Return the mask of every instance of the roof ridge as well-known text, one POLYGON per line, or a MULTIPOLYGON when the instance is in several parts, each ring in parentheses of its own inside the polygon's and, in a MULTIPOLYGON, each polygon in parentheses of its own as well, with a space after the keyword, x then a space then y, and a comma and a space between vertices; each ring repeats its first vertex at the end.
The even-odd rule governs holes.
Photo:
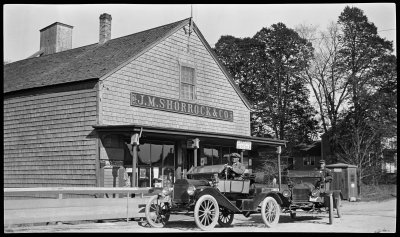
POLYGON ((70 49, 55 53, 43 55, 44 56, 34 57, 30 57, 16 61, 9 63, 3 66, 5 66, 10 65, 16 63, 22 62, 23 61, 32 60, 40 58, 42 59, 44 58, 58 54, 58 55, 62 53, 74 51, 73 50, 83 49, 81 48, 92 46, 98 44, 96 43, 92 44, 91 44, 78 47, 70 49))
POLYGON ((127 35, 116 38, 111 39, 107 41, 106 42, 106 43, 114 40, 132 36, 136 34, 143 33, 147 31, 149 31, 164 27, 174 24, 176 24, 184 21, 189 19, 191 18, 186 18, 186 19, 178 21, 163 25, 156 27, 141 31, 137 32, 127 35))
POLYGON ((59 83, 80 81, 86 78, 98 78, 111 71, 119 65, 148 47, 152 42, 156 42, 159 38, 174 29, 187 23, 190 17, 182 20, 174 22, 128 35, 109 40, 103 44, 95 43, 39 57, 23 59, 6 65, 4 65, 4 88, 3 93, 7 93, 24 89, 34 88, 38 86, 38 81, 43 82, 39 85, 54 85, 59 83), (129 48, 120 49, 125 46, 129 48))
MULTIPOLYGON (((98 44, 98 42, 96 43, 94 43, 70 49, 55 53, 45 55, 38 57, 27 58, 23 59, 13 62, 9 63, 3 66, 6 66, 14 63, 23 61, 28 60, 32 60, 38 58, 44 58, 49 56, 53 56, 53 55, 62 53, 67 52, 71 52, 71 50, 75 50, 80 49, 85 47, 94 46, 101 46, 104 44, 98 44)), ((179 23, 177 22, 182 22, 191 18, 185 18, 185 19, 178 21, 170 23, 156 27, 141 31, 137 32, 127 35, 112 39, 111 39, 105 43, 112 41, 123 38, 132 36, 136 34, 142 33, 164 27, 174 24, 179 23)))

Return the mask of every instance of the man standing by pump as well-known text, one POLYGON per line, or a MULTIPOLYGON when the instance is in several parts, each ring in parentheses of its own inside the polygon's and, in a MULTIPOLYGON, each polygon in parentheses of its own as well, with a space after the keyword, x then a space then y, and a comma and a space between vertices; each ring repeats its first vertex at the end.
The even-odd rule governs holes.
POLYGON ((319 162, 320 166, 319 167, 320 179, 319 183, 322 183, 323 186, 324 184, 325 190, 329 190, 330 187, 329 184, 332 180, 333 179, 332 175, 331 170, 325 167, 325 160, 320 160, 319 162))

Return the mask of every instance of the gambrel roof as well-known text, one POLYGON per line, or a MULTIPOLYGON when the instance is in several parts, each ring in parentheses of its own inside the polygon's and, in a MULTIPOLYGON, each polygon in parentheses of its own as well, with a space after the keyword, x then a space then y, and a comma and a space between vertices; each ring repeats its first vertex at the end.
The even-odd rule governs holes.
MULTIPOLYGON (((119 38, 111 39, 102 45, 97 43, 56 53, 34 58, 30 58, 4 65, 4 93, 5 93, 41 87, 81 81, 92 79, 99 79, 111 73, 134 59, 184 26, 190 23, 190 17, 183 20, 119 38)), ((239 89, 225 68, 215 54, 194 23, 193 28, 196 32, 205 46, 221 69, 244 103, 250 110, 251 106, 249 102, 239 89)))

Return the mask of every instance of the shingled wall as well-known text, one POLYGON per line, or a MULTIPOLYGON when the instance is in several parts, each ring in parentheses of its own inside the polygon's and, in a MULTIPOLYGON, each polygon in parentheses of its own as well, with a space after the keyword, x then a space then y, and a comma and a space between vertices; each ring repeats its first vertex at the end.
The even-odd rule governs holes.
POLYGON ((19 93, 5 94, 4 105, 4 187, 37 187, 96 186, 96 142, 92 134, 92 125, 96 123, 97 100, 96 91, 96 81, 88 81, 67 85, 69 84, 28 90, 19 93))
POLYGON ((100 123, 110 125, 132 124, 203 131, 242 135, 250 135, 250 112, 224 74, 210 53, 203 44, 196 33, 192 33, 189 40, 185 30, 181 29, 176 32, 143 54, 102 81, 100 87, 100 123), (197 99, 194 103, 233 111, 233 122, 199 117, 157 110, 130 106, 130 93, 133 92, 177 100, 179 100, 180 73, 179 64, 187 64, 195 67, 196 71, 197 91, 197 99), (190 51, 186 51, 188 42, 190 51))

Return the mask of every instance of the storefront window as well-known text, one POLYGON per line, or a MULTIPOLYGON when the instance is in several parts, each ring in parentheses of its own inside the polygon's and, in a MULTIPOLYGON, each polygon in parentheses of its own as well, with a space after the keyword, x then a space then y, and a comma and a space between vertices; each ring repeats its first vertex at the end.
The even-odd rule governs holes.
POLYGON ((150 165, 150 144, 142 144, 144 145, 140 145, 138 153, 138 157, 139 157, 138 161, 138 165, 150 165))
POLYGON ((161 179, 164 187, 165 186, 169 183, 167 182, 169 182, 173 183, 175 175, 174 176, 175 166, 175 162, 174 149, 174 145, 163 145, 163 159, 161 179))
POLYGON ((138 157, 138 181, 139 187, 160 187, 167 182, 174 182, 175 159, 174 150, 174 144, 163 144, 166 142, 151 141, 147 141, 139 146, 138 157))
POLYGON ((158 166, 161 165, 161 159, 163 155, 163 145, 155 144, 151 144, 151 162, 154 167, 154 165, 158 166))
POLYGON ((229 163, 229 159, 230 149, 229 147, 222 147, 222 154, 221 163, 223 164, 227 164, 229 163))
POLYGON ((220 155, 219 149, 220 150, 219 146, 218 148, 214 148, 212 149, 213 151, 212 155, 213 153, 212 161, 214 166, 214 164, 222 164, 220 163, 221 161, 219 154, 220 155))
MULTIPOLYGON (((204 165, 212 165, 225 164, 229 163, 229 154, 230 154, 238 151, 233 147, 225 147, 209 145, 204 145, 202 149, 201 156, 201 158, 206 158, 206 161, 204 165)), ((200 160, 198 165, 201 165, 201 159, 200 160)))
POLYGON ((220 146, 204 145, 202 149, 200 161, 200 164, 198 165, 214 165, 221 164, 220 151, 221 147, 220 146))
POLYGON ((205 162, 202 163, 205 165, 212 165, 213 151, 213 149, 211 148, 205 148, 207 147, 203 148, 203 154, 202 158, 203 160, 205 157, 205 162))

